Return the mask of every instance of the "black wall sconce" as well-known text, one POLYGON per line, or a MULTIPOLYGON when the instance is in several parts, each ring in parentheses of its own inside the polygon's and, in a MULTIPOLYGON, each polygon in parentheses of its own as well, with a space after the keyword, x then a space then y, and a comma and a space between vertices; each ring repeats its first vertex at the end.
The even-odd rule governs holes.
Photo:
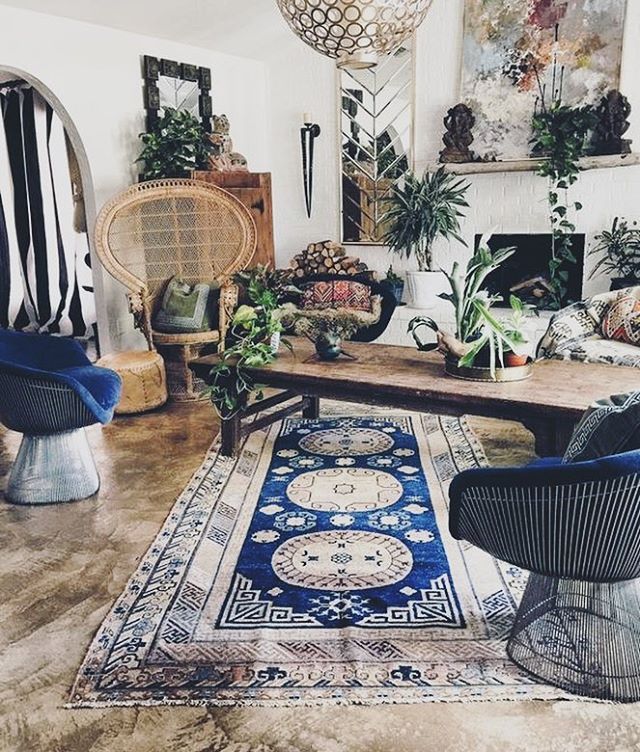
POLYGON ((312 209, 313 183, 314 147, 315 139, 318 138, 321 132, 320 126, 312 122, 312 117, 310 113, 305 113, 303 119, 305 124, 301 129, 302 162, 306 210, 309 218, 311 217, 312 209))

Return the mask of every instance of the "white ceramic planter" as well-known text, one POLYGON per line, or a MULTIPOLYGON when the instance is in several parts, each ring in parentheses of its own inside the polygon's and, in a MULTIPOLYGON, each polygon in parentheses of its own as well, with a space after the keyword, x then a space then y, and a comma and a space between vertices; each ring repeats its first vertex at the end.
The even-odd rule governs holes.
POLYGON ((438 294, 445 292, 447 287, 446 278, 441 271, 407 271, 407 287, 410 299, 410 305, 415 308, 427 309, 434 308, 438 301, 438 294))

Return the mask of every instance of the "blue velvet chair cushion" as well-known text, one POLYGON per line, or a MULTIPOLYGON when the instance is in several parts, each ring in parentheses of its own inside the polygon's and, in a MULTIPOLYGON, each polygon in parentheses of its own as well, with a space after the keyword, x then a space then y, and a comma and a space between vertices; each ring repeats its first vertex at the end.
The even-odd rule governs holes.
POLYGON ((570 463, 587 461, 640 448, 640 391, 627 394, 615 395, 595 402, 583 416, 574 431, 564 456, 564 461, 570 463))
POLYGON ((31 334, 0 329, 0 369, 6 372, 42 378, 66 385, 76 393, 78 397, 99 422, 106 424, 113 418, 113 411, 119 400, 121 391, 121 378, 113 371, 92 365, 79 344, 73 340, 54 336, 31 334))

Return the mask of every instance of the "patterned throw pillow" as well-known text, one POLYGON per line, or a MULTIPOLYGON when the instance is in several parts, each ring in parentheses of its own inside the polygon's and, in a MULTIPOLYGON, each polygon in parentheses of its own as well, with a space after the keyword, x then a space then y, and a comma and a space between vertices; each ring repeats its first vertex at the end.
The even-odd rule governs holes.
POLYGON ((602 322, 602 334, 604 338, 636 345, 640 345, 640 300, 631 295, 624 294, 611 304, 602 322))
POLYGON ((595 402, 586 412, 575 429, 564 456, 564 462, 578 462, 591 460, 640 448, 640 392, 633 392, 628 394, 616 395, 595 402))
POLYGON ((304 289, 300 306, 305 310, 314 309, 347 308, 353 310, 370 312, 372 308, 371 295, 371 289, 368 285, 352 280, 319 281, 311 283, 304 289))
POLYGON ((205 283, 196 284, 192 286, 177 277, 173 277, 168 283, 159 308, 153 319, 153 327, 157 332, 174 333, 188 333, 215 330, 218 324, 219 283, 214 283, 210 285, 205 283))

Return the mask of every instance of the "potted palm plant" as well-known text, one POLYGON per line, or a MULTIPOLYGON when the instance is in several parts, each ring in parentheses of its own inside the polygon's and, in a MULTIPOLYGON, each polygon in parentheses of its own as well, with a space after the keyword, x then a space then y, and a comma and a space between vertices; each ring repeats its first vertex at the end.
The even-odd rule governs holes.
POLYGON ((442 331, 436 322, 428 317, 415 317, 409 322, 408 331, 412 334, 419 350, 426 351, 439 349, 445 354, 445 371, 452 376, 481 381, 512 381, 528 377, 530 373, 530 363, 517 367, 508 367, 505 357, 507 352, 519 353, 523 338, 511 336, 516 325, 502 323, 492 309, 495 304, 502 301, 501 296, 492 294, 484 288, 485 279, 515 252, 514 248, 499 249, 492 253, 484 238, 465 268, 455 261, 451 273, 445 275, 451 288, 451 293, 443 293, 439 296, 453 304, 455 312, 456 329, 454 334, 442 331), (424 328, 432 329, 437 335, 437 343, 424 343, 418 332, 424 328))
POLYGON ((437 293, 444 288, 442 273, 434 268, 433 245, 437 238, 441 237, 449 240, 453 238, 466 245, 460 234, 460 220, 464 215, 461 210, 469 206, 464 196, 470 185, 441 167, 434 173, 426 172, 421 178, 412 173, 407 173, 402 184, 396 187, 389 199, 388 210, 384 218, 388 228, 384 238, 391 251, 409 258, 415 257, 418 269, 407 273, 407 284, 413 307, 428 308, 435 306, 437 293))
POLYGON ((595 236, 595 244, 588 255, 601 255, 590 274, 590 279, 600 271, 608 273, 611 278, 611 290, 618 290, 640 284, 640 230, 636 226, 635 222, 630 226, 627 220, 617 217, 613 221, 611 230, 605 230, 595 236))

